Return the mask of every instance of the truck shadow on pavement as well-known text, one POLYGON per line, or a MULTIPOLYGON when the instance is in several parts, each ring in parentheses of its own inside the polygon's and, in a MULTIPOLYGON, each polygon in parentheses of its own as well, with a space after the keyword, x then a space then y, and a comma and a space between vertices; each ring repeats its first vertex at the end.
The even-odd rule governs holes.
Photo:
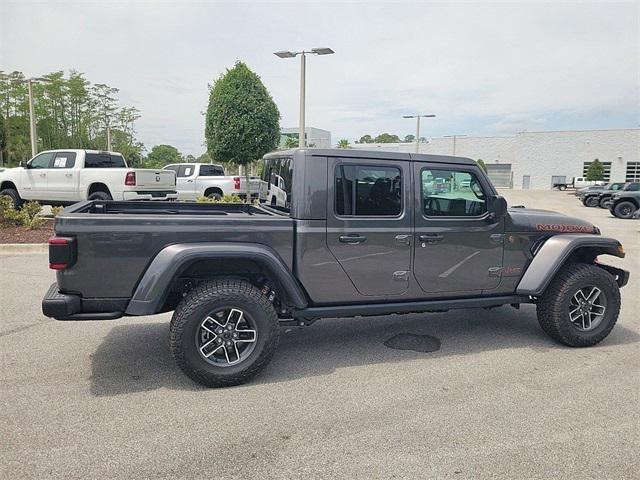
MULTIPOLYGON (((396 315, 351 319, 334 319, 320 320, 312 326, 281 331, 280 343, 271 364, 247 386, 291 381, 307 377, 329 375, 341 368, 419 360, 427 361, 449 356, 468 355, 485 351, 520 348, 543 352, 549 350, 568 348, 555 343, 542 332, 535 317, 535 307, 527 305, 517 311, 509 307, 502 307, 490 310, 473 309, 427 314, 396 315), (441 340, 441 350, 430 353, 391 349, 384 345, 385 340, 402 333, 429 335, 441 340)), ((91 393, 96 396, 111 396, 167 388, 181 390, 207 390, 188 379, 175 364, 168 348, 168 322, 155 322, 121 325, 113 328, 92 356, 91 393)), ((639 341, 640 335, 618 324, 607 338, 597 348, 605 348, 639 341)))

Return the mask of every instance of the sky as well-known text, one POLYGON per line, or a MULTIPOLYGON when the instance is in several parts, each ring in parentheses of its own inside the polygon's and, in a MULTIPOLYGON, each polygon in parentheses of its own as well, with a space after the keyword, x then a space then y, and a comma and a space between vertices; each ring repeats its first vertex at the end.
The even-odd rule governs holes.
POLYGON ((437 117, 423 120, 421 134, 427 138, 456 134, 479 135, 507 135, 522 131, 628 128, 640 127, 640 2, 507 2, 399 2, 359 1, 324 2, 220 1, 88 1, 81 2, 0 0, 0 71, 20 70, 30 77, 68 69, 83 72, 88 80, 117 87, 122 104, 136 106, 143 116, 135 125, 138 137, 149 151, 154 144, 174 144, 184 155, 204 153, 204 116, 208 101, 208 85, 240 59, 259 75, 281 110, 281 127, 297 127, 299 102, 299 60, 276 58, 274 51, 331 47, 336 54, 307 59, 307 125, 332 131, 333 143, 344 137, 352 142, 365 134, 393 133, 402 137, 415 132, 415 120, 401 118, 406 114, 433 114, 437 117))

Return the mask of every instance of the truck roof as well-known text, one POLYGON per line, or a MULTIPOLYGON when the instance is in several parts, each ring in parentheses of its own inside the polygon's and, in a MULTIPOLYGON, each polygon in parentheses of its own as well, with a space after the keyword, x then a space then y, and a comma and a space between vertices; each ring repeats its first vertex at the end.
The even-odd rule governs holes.
POLYGON ((122 155, 120 152, 100 150, 85 149, 69 148, 62 148, 60 149, 53 149, 45 150, 38 152, 38 154, 42 153, 53 152, 83 152, 87 153, 106 154, 122 155))
POLYGON ((305 149, 296 149, 284 150, 270 153, 264 156, 265 159, 282 157, 284 155, 292 156, 293 154, 298 152, 313 156, 356 158, 387 159, 397 161, 421 161, 439 163, 474 165, 478 164, 474 160, 466 157, 412 153, 404 152, 396 152, 380 150, 353 149, 331 148, 327 149, 319 148, 307 148, 305 149))

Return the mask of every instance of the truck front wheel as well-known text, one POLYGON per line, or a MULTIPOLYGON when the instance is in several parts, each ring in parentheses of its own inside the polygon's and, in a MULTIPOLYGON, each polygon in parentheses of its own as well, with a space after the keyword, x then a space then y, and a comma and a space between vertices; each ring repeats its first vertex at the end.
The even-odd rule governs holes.
POLYGON ((594 207, 598 206, 598 198, 594 196, 589 196, 585 198, 584 198, 583 202, 584 206, 589 207, 594 207))
POLYGON ((628 219, 632 218, 636 210, 636 206, 632 202, 626 201, 618 202, 613 209, 613 212, 616 217, 623 219, 628 219))
POLYGON ((11 199, 14 209, 18 209, 22 206, 24 202, 21 198, 18 192, 14 189, 9 188, 0 191, 0 196, 5 196, 11 199))
POLYGON ((563 267, 540 298, 537 305, 538 320, 543 330, 556 341, 572 347, 583 347, 595 345, 604 339, 614 327, 618 317, 620 306, 620 297, 619 288, 613 276, 606 271, 594 265, 579 263, 573 263, 563 267))
POLYGON ((260 372, 270 361, 278 342, 279 326, 277 314, 271 302, 254 286, 247 282, 238 280, 217 280, 203 283, 188 294, 177 307, 170 324, 170 349, 179 367, 193 380, 208 387, 225 387, 244 383, 260 372))

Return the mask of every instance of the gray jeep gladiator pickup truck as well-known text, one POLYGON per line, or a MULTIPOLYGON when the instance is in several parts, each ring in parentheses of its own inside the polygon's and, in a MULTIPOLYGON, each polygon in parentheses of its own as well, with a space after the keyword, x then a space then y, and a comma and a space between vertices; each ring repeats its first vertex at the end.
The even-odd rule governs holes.
POLYGON ((625 256, 620 242, 600 236, 598 228, 583 220, 551 212, 521 208, 510 209, 474 160, 457 157, 336 149, 308 149, 273 153, 264 157, 264 182, 281 176, 288 190, 285 206, 87 201, 68 208, 56 219, 55 235, 50 241, 50 267, 57 270, 57 280, 43 298, 43 314, 61 320, 103 320, 173 311, 169 335, 171 351, 181 369, 195 381, 214 387, 240 384, 259 372, 273 355, 281 325, 306 325, 322 317, 348 317, 536 303, 540 326, 555 340, 573 347, 593 346, 607 336, 617 320, 620 307, 620 288, 628 282, 628 272, 598 262, 599 255, 625 256))

